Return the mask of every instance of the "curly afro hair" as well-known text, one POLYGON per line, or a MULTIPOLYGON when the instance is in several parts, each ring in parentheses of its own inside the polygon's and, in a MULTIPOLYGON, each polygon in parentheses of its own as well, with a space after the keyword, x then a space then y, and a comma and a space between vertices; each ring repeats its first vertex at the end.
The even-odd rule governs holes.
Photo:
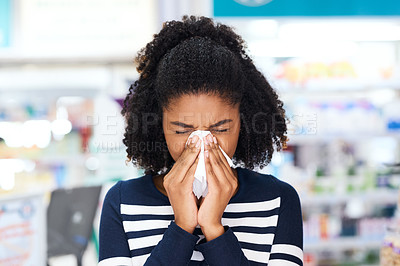
POLYGON ((171 101, 185 94, 211 94, 219 96, 228 104, 234 105, 239 104, 241 128, 239 134, 238 144, 232 160, 237 165, 252 169, 258 165, 261 169, 271 161, 275 146, 278 151, 286 147, 287 137, 286 119, 282 101, 279 100, 277 94, 260 71, 257 70, 252 60, 246 53, 246 45, 242 38, 228 26, 220 23, 214 23, 212 18, 190 16, 184 15, 181 21, 169 21, 164 23, 160 32, 153 35, 154 39, 138 52, 135 61, 140 76, 131 86, 125 99, 121 113, 125 119, 126 125, 123 142, 127 148, 127 162, 132 161, 133 165, 144 169, 146 174, 161 174, 166 173, 172 168, 174 161, 170 154, 165 140, 162 123, 163 110, 167 110, 171 101))

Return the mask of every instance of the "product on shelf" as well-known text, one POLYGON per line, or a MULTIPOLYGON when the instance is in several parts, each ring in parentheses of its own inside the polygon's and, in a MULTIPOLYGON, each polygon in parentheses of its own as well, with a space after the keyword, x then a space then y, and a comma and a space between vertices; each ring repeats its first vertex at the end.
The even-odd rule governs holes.
POLYGON ((391 266, 400 265, 400 190, 399 193, 398 202, 396 214, 391 224, 386 228, 386 232, 385 236, 380 252, 380 265, 385 266, 391 266))
POLYGON ((394 228, 389 228, 380 251, 380 265, 385 266, 391 266, 400 265, 400 232, 394 228))

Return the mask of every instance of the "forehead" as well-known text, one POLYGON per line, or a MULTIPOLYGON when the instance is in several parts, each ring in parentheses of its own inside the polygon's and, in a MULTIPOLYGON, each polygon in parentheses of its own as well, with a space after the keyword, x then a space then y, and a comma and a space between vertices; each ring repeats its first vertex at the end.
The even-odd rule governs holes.
POLYGON ((164 110, 164 114, 167 120, 173 119, 188 120, 193 119, 191 120, 198 119, 213 120, 221 118, 233 118, 237 116, 239 112, 239 105, 233 106, 227 103, 220 97, 215 95, 199 94, 194 95, 192 94, 188 94, 180 97, 171 101, 168 110, 164 110))

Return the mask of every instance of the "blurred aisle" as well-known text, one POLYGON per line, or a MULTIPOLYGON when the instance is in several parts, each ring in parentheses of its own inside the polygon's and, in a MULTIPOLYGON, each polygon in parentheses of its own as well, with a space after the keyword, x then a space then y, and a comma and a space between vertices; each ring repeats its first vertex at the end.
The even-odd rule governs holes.
MULTIPOLYGON (((183 14, 205 15, 234 27, 247 43, 249 52, 260 71, 267 77, 282 99, 288 119, 288 148, 275 154, 270 165, 256 171, 272 174, 294 186, 301 197, 304 222, 304 265, 379 265, 380 260, 388 264, 400 247, 400 11, 397 0, 367 1, 332 1, 322 7, 310 0, 276 0, 272 1, 230 0, 150 0, 144 1, 68 0, 0 0, 0 265, 45 265, 47 251, 55 247, 62 234, 68 235, 71 245, 83 252, 83 266, 97 265, 99 216, 105 192, 117 181, 142 176, 144 171, 125 163, 126 153, 122 140, 125 124, 120 114, 122 102, 130 86, 138 76, 133 59, 137 51, 144 46, 161 27, 165 20, 180 19, 183 14), (100 195, 90 198, 96 202, 90 207, 70 199, 55 206, 63 213, 48 217, 51 192, 58 191, 69 195, 76 188, 101 187, 100 195), (53 233, 54 240, 48 240, 49 225, 46 221, 65 229, 53 233), (64 215, 69 216, 62 223, 56 219, 64 215), (94 217, 86 216, 92 210, 94 217)), ((75 265, 75 256, 51 257, 50 265, 75 265)))

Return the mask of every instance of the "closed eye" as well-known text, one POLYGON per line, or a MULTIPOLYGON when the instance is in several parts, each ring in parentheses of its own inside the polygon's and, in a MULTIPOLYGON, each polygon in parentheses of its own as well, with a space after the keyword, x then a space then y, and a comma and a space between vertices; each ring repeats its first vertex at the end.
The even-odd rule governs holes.
MULTIPOLYGON (((175 131, 176 134, 185 134, 191 132, 189 131, 182 131, 184 132, 180 131, 175 131)), ((224 132, 225 132, 229 129, 225 129, 221 130, 212 130, 215 132, 219 132, 217 133, 224 132)))

